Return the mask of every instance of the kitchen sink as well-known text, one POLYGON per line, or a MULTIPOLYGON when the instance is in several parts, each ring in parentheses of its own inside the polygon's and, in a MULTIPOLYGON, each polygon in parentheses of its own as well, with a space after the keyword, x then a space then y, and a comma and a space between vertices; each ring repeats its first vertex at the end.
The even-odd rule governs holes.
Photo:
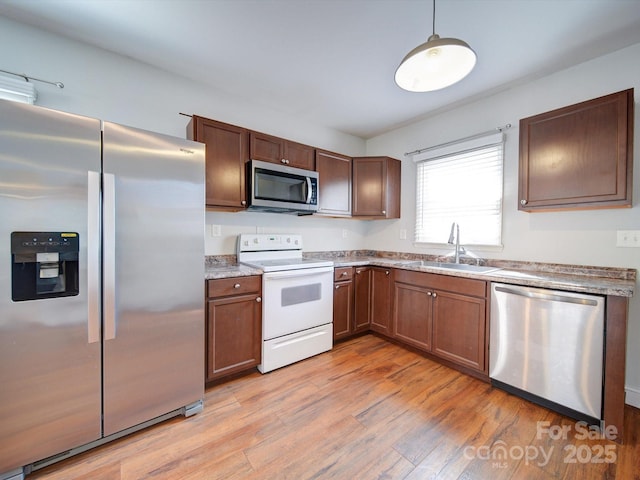
POLYGON ((418 260, 413 261, 400 261, 395 264, 399 266, 410 266, 435 268, 449 270, 467 271, 481 273, 487 273, 500 270, 500 268, 489 266, 484 266, 467 264, 463 264, 418 260))

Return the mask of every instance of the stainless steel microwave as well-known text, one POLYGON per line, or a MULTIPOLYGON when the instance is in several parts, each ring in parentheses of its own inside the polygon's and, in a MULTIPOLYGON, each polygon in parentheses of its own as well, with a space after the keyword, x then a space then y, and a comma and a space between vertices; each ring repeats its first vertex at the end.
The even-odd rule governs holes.
POLYGON ((248 209, 282 213, 294 213, 299 215, 312 214, 318 210, 318 172, 307 170, 255 160, 251 160, 248 164, 249 194, 249 204, 248 209))

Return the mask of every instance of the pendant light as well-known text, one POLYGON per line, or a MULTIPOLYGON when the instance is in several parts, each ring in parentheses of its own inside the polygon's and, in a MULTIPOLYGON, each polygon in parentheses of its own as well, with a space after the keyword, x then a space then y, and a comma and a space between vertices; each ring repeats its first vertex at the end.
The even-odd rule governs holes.
POLYGON ((453 38, 441 38, 435 32, 435 0, 433 0, 433 33, 426 42, 416 47, 407 54, 398 67, 395 74, 395 81, 402 89, 413 92, 427 92, 442 89, 459 81, 469 74, 475 65, 477 56, 465 41, 453 38))

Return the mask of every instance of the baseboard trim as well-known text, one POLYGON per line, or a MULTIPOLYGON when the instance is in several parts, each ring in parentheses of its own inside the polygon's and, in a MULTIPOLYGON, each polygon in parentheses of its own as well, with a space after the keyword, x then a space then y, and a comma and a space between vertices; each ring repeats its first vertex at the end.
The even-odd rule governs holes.
POLYGON ((632 389, 634 388, 627 387, 625 390, 626 395, 625 402, 627 404, 640 409, 640 390, 632 389))

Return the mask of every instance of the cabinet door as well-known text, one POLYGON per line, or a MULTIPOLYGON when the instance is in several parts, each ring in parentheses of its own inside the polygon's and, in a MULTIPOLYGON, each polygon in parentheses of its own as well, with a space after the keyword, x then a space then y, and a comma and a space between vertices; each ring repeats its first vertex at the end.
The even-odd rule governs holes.
POLYGON ((432 352, 442 357, 461 365, 467 366, 480 371, 486 371, 485 359, 486 321, 485 300, 447 292, 437 291, 433 293, 433 343, 432 352))
POLYGON ((359 267, 355 269, 354 302, 354 333, 368 330, 370 326, 371 312, 371 268, 367 267, 359 267))
POLYGON ((394 325, 394 336, 398 339, 425 351, 430 351, 431 347, 431 327, 432 291, 422 287, 396 282, 394 285, 394 297, 393 301, 394 309, 393 321, 394 325))
POLYGON ((251 159, 275 163, 308 170, 314 170, 314 148, 310 146, 290 141, 277 137, 253 131, 250 134, 250 153, 251 159))
POLYGON ((351 216, 352 188, 352 159, 346 156, 318 150, 316 153, 316 170, 319 175, 319 209, 317 213, 334 216, 351 216))
POLYGON ((353 159, 353 204, 352 215, 373 218, 400 218, 400 198, 401 190, 400 186, 401 164, 399 160, 386 157, 361 157, 353 159))
POLYGON ((261 314, 261 304, 259 295, 251 294, 214 299, 208 302, 207 334, 207 370, 206 379, 209 381, 232 373, 239 372, 260 364, 261 360, 262 327, 261 314))
POLYGON ((381 268, 373 267, 372 272, 371 307, 371 329, 380 333, 390 335, 391 317, 391 300, 392 270, 387 268, 381 268))
POLYGON ((188 137, 206 144, 206 205, 214 208, 218 207, 224 210, 239 210, 246 207, 245 163, 248 159, 248 134, 245 129, 200 117, 194 116, 188 130, 188 137))
POLYGON ((315 149, 311 146, 289 141, 285 141, 284 148, 284 158, 286 161, 286 165, 293 167, 309 170, 315 170, 315 149))
POLYGON ((353 333, 353 281, 335 282, 333 302, 334 300, 333 319, 333 335, 334 341, 347 337, 353 333))
POLYGON ((250 155, 251 159, 269 162, 273 163, 284 164, 284 140, 280 138, 258 132, 250 131, 250 155))
POLYGON ((520 120, 519 209, 526 211, 626 207, 631 207, 633 138, 633 89, 627 90, 520 120))

